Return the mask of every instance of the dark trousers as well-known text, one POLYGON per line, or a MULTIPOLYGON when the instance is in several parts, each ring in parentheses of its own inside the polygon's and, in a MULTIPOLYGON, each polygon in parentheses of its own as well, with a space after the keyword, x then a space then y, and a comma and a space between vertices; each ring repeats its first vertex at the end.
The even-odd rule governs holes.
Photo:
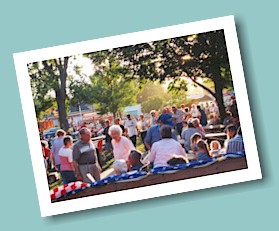
POLYGON ((140 132, 141 139, 143 144, 144 144, 145 150, 148 151, 148 150, 144 142, 145 136, 146 138, 147 131, 142 131, 144 132, 140 132))
POLYGON ((134 135, 130 137, 130 139, 136 148, 136 135, 134 135))
POLYGON ((181 123, 177 123, 176 126, 177 134, 181 136, 182 130, 183 127, 182 122, 181 123))
POLYGON ((62 179, 64 184, 68 184, 68 183, 77 181, 76 173, 73 171, 67 170, 65 171, 61 171, 62 179))

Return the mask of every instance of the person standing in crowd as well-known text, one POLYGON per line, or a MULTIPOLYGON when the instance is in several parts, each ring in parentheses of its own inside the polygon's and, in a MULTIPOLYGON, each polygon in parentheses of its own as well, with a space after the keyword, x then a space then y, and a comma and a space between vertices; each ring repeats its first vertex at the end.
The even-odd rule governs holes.
POLYGON ((190 111, 189 112, 189 107, 186 107, 185 110, 186 115, 185 113, 185 119, 184 119, 186 122, 192 117, 190 111))
POLYGON ((173 155, 182 156, 186 158, 186 154, 184 149, 182 147, 179 142, 178 142, 172 138, 172 130, 171 126, 167 125, 163 125, 160 129, 160 133, 162 138, 163 139, 159 141, 155 143, 154 143, 151 149, 151 152, 148 158, 148 159, 151 164, 152 162, 154 167, 164 166, 168 166, 167 162, 171 159, 173 155))
POLYGON ((177 134, 181 136, 183 126, 182 123, 184 119, 186 114, 184 110, 178 109, 177 108, 174 104, 172 107, 173 114, 172 115, 172 116, 175 121, 175 127, 177 131, 177 134))
POLYGON ((224 125, 227 126, 231 124, 234 124, 234 120, 232 116, 232 113, 229 111, 227 111, 226 114, 226 116, 223 122, 224 125))
POLYGON ((109 130, 109 133, 112 139, 113 153, 114 159, 117 160, 123 159, 126 161, 127 161, 131 151, 136 149, 135 148, 135 147, 131 141, 131 140, 122 135, 122 129, 117 125, 112 125, 109 130))
POLYGON ((150 113, 151 116, 150 121, 150 126, 156 125, 157 124, 156 111, 155 110, 151 110, 150 113))
POLYGON ((105 134, 105 147, 106 151, 111 152, 112 152, 112 145, 111 143, 112 139, 108 132, 110 127, 110 122, 108 119, 105 123, 105 127, 103 133, 104 136, 105 134))
POLYGON ((210 110, 208 102, 206 102, 205 105, 204 110, 207 117, 209 117, 210 113, 210 110))
POLYGON ((141 113, 140 118, 137 124, 137 127, 141 137, 142 143, 144 144, 146 152, 148 150, 144 143, 144 140, 146 136, 148 127, 148 121, 145 119, 143 113, 142 115, 141 113))
POLYGON ((186 151, 187 152, 191 150, 191 138, 195 133, 199 133, 203 138, 203 135, 201 131, 195 128, 192 122, 189 122, 188 125, 188 129, 183 132, 182 135, 182 139, 184 139, 185 140, 184 147, 186 151))
POLYGON ((219 110, 217 105, 214 104, 216 103, 211 102, 210 109, 209 107, 210 114, 216 114, 217 118, 219 115, 219 110))
POLYGON ((73 158, 77 164, 78 166, 79 171, 81 175, 83 182, 90 183, 91 183, 91 179, 86 175, 89 174, 97 181, 100 180, 100 175, 101 169, 99 165, 95 146, 91 140, 91 132, 87 128, 83 128, 79 131, 81 139, 75 143, 73 147, 73 158))
POLYGON ((51 160, 51 151, 47 146, 47 141, 41 141, 41 145, 43 150, 43 155, 46 163, 46 167, 49 171, 52 167, 51 160))
POLYGON ((210 114, 210 118, 208 124, 209 125, 219 125, 220 123, 220 121, 217 115, 214 113, 215 114, 210 114))
POLYGON ((137 130, 137 121, 134 119, 132 119, 130 114, 127 114, 127 121, 126 119, 125 125, 126 133, 131 140, 134 146, 136 147, 137 130))
POLYGON ((72 137, 69 136, 65 136, 63 141, 64 145, 60 150, 59 152, 59 156, 61 164, 60 169, 61 167, 61 171, 62 179, 64 184, 68 184, 68 183, 77 181, 77 178, 75 170, 73 163, 73 152, 72 148, 73 142, 72 137))
POLYGON ((170 106, 165 106, 162 111, 162 114, 168 114, 172 115, 171 111, 170 106))
POLYGON ((53 158, 53 163, 59 173, 60 171, 60 162, 59 153, 60 149, 64 146, 64 140, 63 142, 65 135, 65 131, 61 129, 60 129, 56 131, 56 137, 53 141, 51 151, 53 158))
POLYGON ((244 144, 243 140, 241 127, 239 127, 237 131, 237 133, 234 138, 230 139, 227 146, 226 153, 232 153, 243 152, 244 150, 244 144))
MULTIPOLYGON (((145 139, 145 144, 148 150, 151 150, 153 144, 158 141, 161 140, 160 129, 160 127, 164 125, 168 125, 172 127, 173 129, 174 125, 174 124, 172 120, 172 116, 169 114, 161 114, 158 119, 158 124, 155 125, 150 127, 147 132, 145 139)), ((176 140, 177 140, 176 130, 172 130, 172 138, 176 140)))
POLYGON ((237 107, 235 96, 232 96, 231 98, 232 102, 231 106, 228 107, 228 110, 232 113, 232 117, 234 118, 238 118, 239 117, 237 107))
POLYGON ((199 116, 200 115, 198 110, 195 104, 192 104, 190 112, 192 117, 194 118, 198 118, 199 116))
POLYGON ((120 118, 116 118, 115 121, 115 125, 121 126, 119 127, 123 130, 122 131, 123 136, 125 133, 125 129, 124 125, 121 124, 121 119, 120 118))
POLYGON ((186 108, 185 104, 181 104, 180 109, 184 111, 185 113, 185 108, 186 108))
POLYGON ((200 123, 202 126, 206 126, 207 124, 207 117, 204 110, 202 109, 200 105, 198 105, 197 108, 199 112, 200 116, 199 114, 200 123))

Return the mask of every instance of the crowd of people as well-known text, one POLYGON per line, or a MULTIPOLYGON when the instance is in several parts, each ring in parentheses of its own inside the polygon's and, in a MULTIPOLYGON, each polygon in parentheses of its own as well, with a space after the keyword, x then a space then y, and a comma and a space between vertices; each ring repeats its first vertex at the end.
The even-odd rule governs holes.
MULTIPOLYGON (((193 105, 189 108, 183 104, 178 107, 174 105, 164 107, 158 116, 158 111, 152 110, 149 116, 141 115, 137 118, 133 118, 131 114, 126 115, 126 120, 122 121, 117 117, 112 125, 110 121, 106 121, 102 133, 105 137, 105 150, 113 154, 114 162, 112 166, 114 170, 114 174, 119 174, 131 171, 147 170, 156 167, 186 163, 190 161, 187 155, 191 154, 197 160, 221 156, 226 153, 235 153, 244 151, 244 146, 240 124, 235 99, 232 97, 232 104, 226 109, 227 117, 222 121, 228 138, 221 144, 219 140, 211 140, 210 146, 206 140, 205 127, 208 125, 220 125, 219 110, 216 103, 193 105), (143 153, 137 149, 137 139, 141 139, 145 149, 143 161, 143 153)), ((91 132, 88 128, 84 127, 79 130, 80 139, 73 144, 73 139, 62 130, 58 130, 50 151, 44 142, 42 142, 42 147, 47 166, 51 162, 60 173, 64 184, 78 180, 89 183, 94 180, 96 181, 101 179, 101 169, 98 158, 98 150, 91 140, 92 136, 91 132)))

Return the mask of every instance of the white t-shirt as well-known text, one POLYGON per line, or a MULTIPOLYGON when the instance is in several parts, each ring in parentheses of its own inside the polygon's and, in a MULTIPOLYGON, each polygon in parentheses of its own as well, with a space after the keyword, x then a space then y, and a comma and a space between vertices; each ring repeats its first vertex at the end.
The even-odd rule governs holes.
POLYGON ((126 161, 127 161, 130 154, 131 150, 135 150, 135 148, 133 144, 130 139, 127 138, 123 136, 121 136, 121 138, 119 142, 117 142, 114 140, 112 140, 113 152, 113 153, 115 160, 124 159, 126 161))
POLYGON ((150 162, 154 162, 154 167, 164 166, 168 166, 167 162, 171 159, 173 155, 177 155, 186 157, 186 153, 184 149, 182 147, 180 143, 171 138, 169 139, 163 139, 157 142, 156 142, 152 145, 151 152, 148 158, 150 162))
POLYGON ((73 153, 72 149, 68 148, 62 147, 59 152, 59 156, 68 157, 68 161, 71 162, 73 162, 73 156, 72 151, 73 153))
POLYGON ((125 127, 128 131, 128 136, 130 137, 136 135, 137 135, 137 128, 136 130, 137 126, 137 121, 134 119, 130 119, 132 120, 126 120, 125 125, 125 127))
POLYGON ((193 108, 192 107, 191 112, 192 117, 196 118, 199 117, 200 114, 198 110, 199 109, 193 108))
POLYGON ((140 132, 146 131, 148 128, 148 121, 147 120, 141 121, 142 120, 138 121, 137 126, 138 124, 138 128, 140 132))

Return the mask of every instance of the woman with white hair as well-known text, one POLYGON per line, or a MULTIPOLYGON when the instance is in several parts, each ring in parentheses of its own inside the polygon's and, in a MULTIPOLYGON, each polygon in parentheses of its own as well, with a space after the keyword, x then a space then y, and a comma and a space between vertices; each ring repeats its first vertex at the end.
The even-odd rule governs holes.
POLYGON ((114 171, 115 175, 121 174, 123 173, 127 173, 128 169, 126 161, 123 159, 117 159, 119 160, 115 160, 112 166, 113 166, 114 171))
POLYGON ((122 136, 122 130, 120 126, 118 125, 112 125, 109 129, 109 135, 111 136, 112 140, 113 151, 114 159, 117 160, 123 159, 126 161, 127 161, 130 154, 131 150, 136 150, 133 144, 130 139, 126 138, 127 137, 122 136))

